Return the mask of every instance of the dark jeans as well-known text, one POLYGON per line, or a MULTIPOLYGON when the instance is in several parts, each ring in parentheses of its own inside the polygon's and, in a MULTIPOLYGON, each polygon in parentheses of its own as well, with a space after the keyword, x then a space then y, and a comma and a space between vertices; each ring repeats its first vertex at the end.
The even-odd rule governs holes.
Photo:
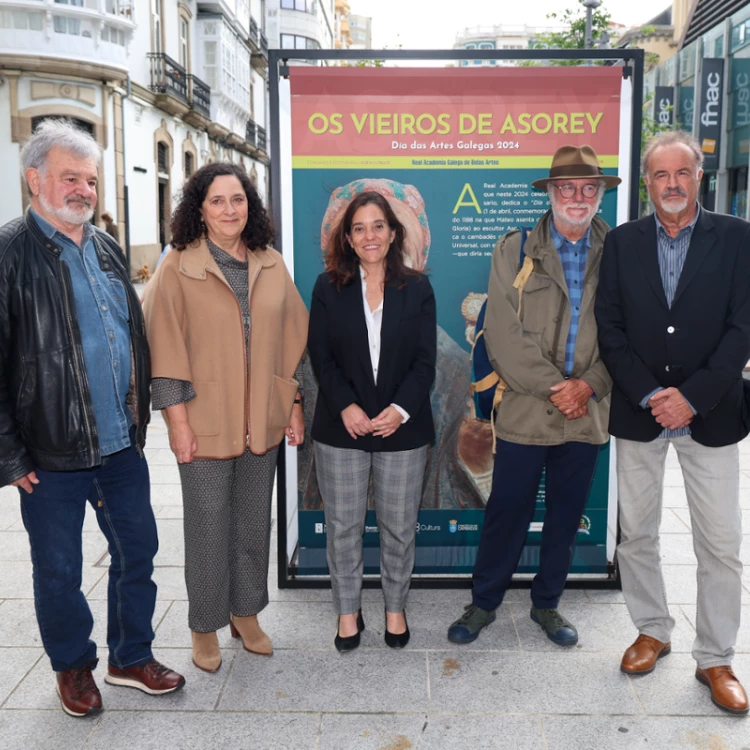
POLYGON ((545 513, 541 544, 539 570, 532 583, 531 596, 533 604, 539 608, 557 608, 572 561, 577 532, 592 481, 600 446, 574 442, 553 446, 523 445, 498 439, 493 474, 492 490, 486 507, 485 518, 473 575, 473 603, 485 610, 493 610, 501 604, 506 590, 516 569, 534 513, 538 488, 542 472, 546 464, 546 486, 545 513))
POLYGON ((94 507, 99 525, 107 540, 111 557, 108 593, 108 629, 109 663, 121 668, 142 664, 152 658, 151 645, 154 635, 151 624, 157 588, 152 580, 153 558, 158 548, 156 525, 150 502, 150 483, 147 462, 131 447, 104 458, 101 465, 89 470, 66 472, 35 471, 39 481, 31 495, 20 489, 22 518, 30 539, 36 613, 44 647, 54 671, 64 671, 96 660, 96 645, 90 638, 94 619, 82 589, 82 530, 87 500, 94 507))

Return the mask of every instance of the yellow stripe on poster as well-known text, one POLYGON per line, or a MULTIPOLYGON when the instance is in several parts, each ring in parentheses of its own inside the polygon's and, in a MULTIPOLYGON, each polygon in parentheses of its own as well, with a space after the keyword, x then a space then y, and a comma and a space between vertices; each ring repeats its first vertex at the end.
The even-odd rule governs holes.
MULTIPOLYGON (((397 156, 293 156, 292 165, 294 169, 432 169, 478 169, 482 168, 527 169, 534 168, 549 169, 553 155, 543 156, 469 156, 465 157, 397 156)), ((619 155, 599 155, 601 168, 617 168, 619 163, 619 155)))

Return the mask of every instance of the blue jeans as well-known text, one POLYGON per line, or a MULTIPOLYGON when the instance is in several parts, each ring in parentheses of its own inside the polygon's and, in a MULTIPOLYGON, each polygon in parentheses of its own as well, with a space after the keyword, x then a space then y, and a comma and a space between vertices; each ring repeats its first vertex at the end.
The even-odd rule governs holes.
POLYGON ((91 639, 93 617, 81 587, 82 577, 82 530, 87 500, 94 507, 99 525, 108 542, 111 561, 109 570, 107 639, 110 663, 120 669, 144 663, 152 658, 151 646, 154 636, 151 624, 157 588, 152 580, 153 558, 158 548, 156 524, 150 502, 150 481, 147 463, 132 446, 104 458, 102 464, 90 470, 63 472, 35 471, 39 481, 31 495, 20 489, 22 518, 30 539, 36 614, 44 647, 55 672, 71 669, 95 661, 97 646, 91 639))
POLYGON ((537 492, 542 472, 546 465, 545 514, 540 549, 539 570, 532 583, 531 600, 537 608, 557 608, 572 561, 578 528, 592 482, 600 446, 574 442, 550 446, 524 445, 497 439, 492 488, 488 501, 473 576, 473 603, 483 609, 492 610, 500 605, 517 567, 535 510, 537 492))

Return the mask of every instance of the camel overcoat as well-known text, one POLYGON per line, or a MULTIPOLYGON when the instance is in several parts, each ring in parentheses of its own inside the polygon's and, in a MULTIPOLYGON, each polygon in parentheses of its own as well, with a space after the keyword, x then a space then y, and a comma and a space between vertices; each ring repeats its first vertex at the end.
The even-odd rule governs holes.
POLYGON ((144 297, 144 309, 147 333, 152 353, 152 377, 191 381, 197 397, 187 402, 188 421, 198 441, 197 458, 229 458, 241 455, 247 446, 256 454, 262 454, 279 444, 289 423, 299 383, 292 378, 306 347, 308 313, 280 254, 272 248, 248 253, 250 313, 249 358, 246 354, 243 316, 235 295, 212 256, 205 240, 200 239, 181 251, 168 253, 147 287, 144 297))

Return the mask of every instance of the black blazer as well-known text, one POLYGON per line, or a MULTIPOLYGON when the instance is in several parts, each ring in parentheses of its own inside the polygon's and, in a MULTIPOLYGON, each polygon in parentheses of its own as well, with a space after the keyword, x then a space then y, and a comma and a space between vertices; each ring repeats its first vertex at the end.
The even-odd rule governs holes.
POLYGON ((614 381, 610 418, 610 432, 616 437, 645 442, 656 438, 662 430, 649 410, 640 408, 640 401, 657 387, 677 387, 698 413, 691 424, 691 436, 702 445, 717 447, 738 442, 748 434, 748 407, 742 371, 750 358, 750 224, 742 219, 700 210, 671 309, 667 305, 658 262, 656 224, 653 216, 621 225, 608 233, 605 241, 595 308, 601 356, 614 381))
POLYGON ((410 274, 401 290, 393 283, 386 285, 381 331, 381 345, 377 386, 373 378, 361 283, 358 272, 354 282, 337 289, 325 272, 318 277, 313 292, 310 313, 308 347, 311 363, 320 386, 311 433, 314 440, 336 447, 370 451, 402 451, 424 446, 435 438, 429 394, 435 378, 436 346, 436 311, 434 294, 427 276, 410 274), (352 439, 344 426, 340 411, 356 402, 372 419, 393 402, 410 414, 410 419, 386 439, 369 435, 352 439))

